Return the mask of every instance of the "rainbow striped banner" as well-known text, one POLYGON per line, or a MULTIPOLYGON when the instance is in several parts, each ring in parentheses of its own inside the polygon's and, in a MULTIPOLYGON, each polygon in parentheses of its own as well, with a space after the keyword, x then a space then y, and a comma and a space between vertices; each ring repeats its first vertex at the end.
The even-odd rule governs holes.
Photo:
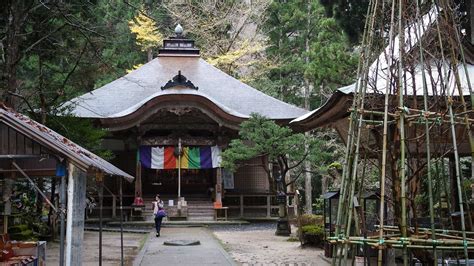
MULTIPOLYGON (((191 147, 182 147, 181 165, 180 169, 207 169, 220 167, 221 161, 221 149, 217 146, 193 146, 191 147)), ((139 160, 144 168, 159 169, 176 169, 179 167, 178 163, 178 159, 175 155, 175 151, 176 147, 172 146, 141 146, 139 149, 139 160)))

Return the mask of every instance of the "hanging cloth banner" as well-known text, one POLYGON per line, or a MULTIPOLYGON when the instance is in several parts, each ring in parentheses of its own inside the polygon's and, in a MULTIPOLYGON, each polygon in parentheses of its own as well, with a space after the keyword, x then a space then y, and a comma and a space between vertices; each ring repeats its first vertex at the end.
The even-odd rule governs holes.
MULTIPOLYGON (((181 169, 207 169, 220 167, 221 161, 221 149, 217 146, 201 146, 199 147, 182 147, 181 164, 181 169)), ((178 152, 176 151, 177 147, 171 146, 140 146, 139 153, 139 159, 141 163, 145 168, 158 169, 177 169, 179 160, 177 156, 178 152)))

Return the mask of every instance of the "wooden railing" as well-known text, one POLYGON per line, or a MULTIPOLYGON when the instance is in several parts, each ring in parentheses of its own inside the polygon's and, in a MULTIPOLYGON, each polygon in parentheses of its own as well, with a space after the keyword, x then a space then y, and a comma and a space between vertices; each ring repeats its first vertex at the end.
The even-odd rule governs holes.
MULTIPOLYGON (((271 194, 226 194, 224 201, 225 201, 224 205, 229 208, 230 213, 232 213, 231 209, 232 210, 239 210, 239 218, 249 217, 245 215, 245 210, 259 210, 265 211, 265 218, 271 218, 277 216, 272 216, 272 210, 278 210, 279 206, 276 204, 275 195, 271 194), (252 199, 265 198, 265 205, 245 205, 244 203, 246 198, 252 199), (232 198, 238 198, 238 204, 230 204, 232 198), (275 203, 272 204, 272 198, 275 203)), ((287 202, 290 202, 288 200, 294 196, 287 196, 287 202)), ((288 205, 290 209, 295 207, 292 205, 288 205)))

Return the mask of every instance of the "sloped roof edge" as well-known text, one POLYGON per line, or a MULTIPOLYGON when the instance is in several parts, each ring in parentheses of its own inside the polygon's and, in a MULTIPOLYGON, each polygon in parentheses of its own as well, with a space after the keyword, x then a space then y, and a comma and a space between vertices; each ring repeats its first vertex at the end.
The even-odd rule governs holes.
POLYGON ((19 132, 43 145, 49 149, 56 152, 69 159, 78 167, 86 171, 99 171, 109 175, 124 177, 127 181, 132 182, 135 178, 126 173, 100 157, 80 146, 54 131, 43 125, 21 114, 16 112, 0 103, 0 121, 4 122, 19 132))

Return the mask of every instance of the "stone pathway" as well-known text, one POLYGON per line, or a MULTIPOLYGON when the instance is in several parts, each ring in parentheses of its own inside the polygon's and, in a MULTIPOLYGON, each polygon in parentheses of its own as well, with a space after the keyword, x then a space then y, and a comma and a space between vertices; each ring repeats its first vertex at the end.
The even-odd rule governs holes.
POLYGON ((153 232, 149 237, 142 251, 135 260, 134 265, 146 266, 151 265, 236 265, 232 259, 213 235, 211 231, 206 228, 170 228, 164 227, 161 232, 161 236, 157 238, 153 232), (170 240, 199 240, 201 244, 196 246, 167 246, 162 243, 170 240))

